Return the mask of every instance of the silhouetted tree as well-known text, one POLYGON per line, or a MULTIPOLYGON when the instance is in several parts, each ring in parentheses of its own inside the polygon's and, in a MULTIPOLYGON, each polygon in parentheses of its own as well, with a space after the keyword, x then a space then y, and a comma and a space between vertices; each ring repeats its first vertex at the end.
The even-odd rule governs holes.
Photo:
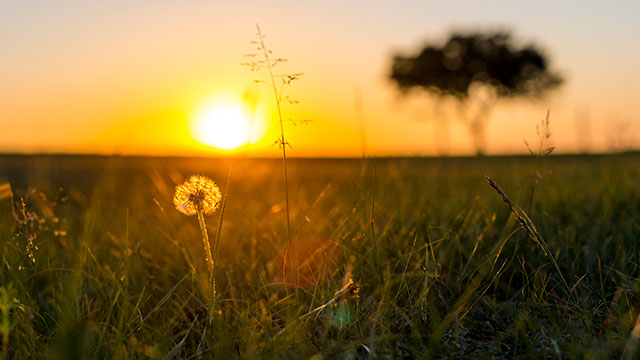
POLYGON ((394 55, 390 77, 404 96, 416 89, 425 91, 438 97, 453 97, 460 106, 461 118, 470 129, 478 156, 485 152, 485 130, 490 112, 498 98, 522 97, 539 98, 545 93, 561 84, 564 80, 557 74, 550 72, 547 59, 539 50, 532 46, 516 47, 509 33, 503 32, 494 33, 453 33, 443 45, 428 44, 415 56, 394 55))

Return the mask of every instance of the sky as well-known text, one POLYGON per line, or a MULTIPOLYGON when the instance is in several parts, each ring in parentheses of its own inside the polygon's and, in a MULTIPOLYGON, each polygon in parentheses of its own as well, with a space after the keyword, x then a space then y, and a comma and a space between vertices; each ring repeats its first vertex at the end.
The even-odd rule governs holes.
POLYGON ((388 78, 393 54, 415 54, 427 41, 443 41, 453 29, 510 30, 520 42, 537 44, 551 60, 551 68, 561 73, 566 80, 563 86, 541 101, 513 100, 496 103, 487 126, 487 152, 493 154, 527 152, 522 140, 536 142, 536 124, 550 111, 551 140, 558 152, 627 150, 639 144, 640 136, 640 48, 635 44, 640 37, 640 1, 409 1, 228 1, 120 1, 0 1, 0 152, 41 152, 174 155, 223 155, 280 156, 275 142, 279 129, 271 88, 253 80, 264 80, 267 74, 241 65, 254 50, 258 23, 274 56, 289 59, 275 68, 276 72, 305 73, 284 90, 297 104, 283 104, 284 128, 292 156, 360 156, 363 146, 367 155, 432 155, 442 152, 443 143, 451 156, 475 153, 468 129, 452 115, 447 129, 434 120, 432 100, 420 95, 403 99, 388 78), (201 106, 224 99, 243 103, 252 115, 252 142, 234 151, 221 151, 198 142, 190 130, 201 106))

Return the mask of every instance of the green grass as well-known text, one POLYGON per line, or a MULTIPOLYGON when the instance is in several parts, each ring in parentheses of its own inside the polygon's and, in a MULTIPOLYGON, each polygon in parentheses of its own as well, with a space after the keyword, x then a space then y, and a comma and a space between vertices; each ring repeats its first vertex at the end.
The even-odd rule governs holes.
MULTIPOLYGON (((527 157, 468 159, 376 159, 374 200, 372 160, 288 160, 291 230, 296 242, 298 292, 283 284, 282 265, 287 244, 281 169, 278 160, 112 158, 60 156, 1 156, 0 173, 13 186, 15 221, 9 199, 0 200, 0 324, 3 358, 97 359, 180 358, 309 358, 317 353, 325 358, 632 358, 638 355, 639 338, 631 335, 640 311, 640 155, 554 156, 537 161, 527 157), (208 324, 207 272, 197 220, 178 213, 172 206, 173 188, 188 176, 199 172, 224 185, 231 165, 233 169, 220 240, 216 279, 217 292, 215 322, 208 324), (524 230, 483 176, 489 175, 531 219, 549 251, 548 257, 524 230), (360 286, 359 297, 342 290, 350 277, 360 286), (531 183, 536 170, 543 176, 531 198, 531 183)), ((207 222, 212 238, 217 231, 217 212, 207 222)))

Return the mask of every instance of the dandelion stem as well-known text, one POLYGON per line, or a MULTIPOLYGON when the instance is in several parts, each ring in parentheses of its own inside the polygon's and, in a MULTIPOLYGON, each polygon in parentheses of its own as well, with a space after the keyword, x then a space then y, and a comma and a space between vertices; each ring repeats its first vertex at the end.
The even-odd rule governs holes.
POLYGON ((210 244, 203 212, 199 207, 197 210, 197 214, 202 235, 202 237, 205 253, 205 259, 207 263, 210 279, 212 276, 213 269, 213 265, 212 254, 210 244))
POLYGON ((214 311, 215 295, 215 291, 214 264, 212 258, 212 254, 204 217, 202 210, 198 206, 197 214, 202 235, 205 253, 205 258, 209 272, 210 296, 210 300, 208 312, 209 312, 209 322, 212 323, 214 311))
MULTIPOLYGON (((214 311, 215 299, 215 267, 210 243, 205 221, 204 214, 209 215, 215 211, 220 201, 221 195, 219 190, 215 183, 210 179, 204 176, 199 176, 193 175, 184 184, 176 186, 176 191, 174 197, 174 204, 177 210, 186 215, 197 215, 202 237, 209 278, 209 322, 212 323, 214 311)), ((222 213, 221 213, 215 245, 217 245, 220 235, 220 231, 222 220, 222 213)), ((215 250, 217 256, 217 246, 215 250)))
POLYGON ((212 322, 212 315, 215 308, 216 282, 215 278, 216 273, 218 253, 220 240, 223 221, 226 205, 231 172, 231 169, 228 175, 226 187, 224 195, 222 202, 219 220, 216 235, 214 242, 214 256, 213 261, 211 281, 212 297, 210 307, 211 308, 210 315, 210 322, 212 322))

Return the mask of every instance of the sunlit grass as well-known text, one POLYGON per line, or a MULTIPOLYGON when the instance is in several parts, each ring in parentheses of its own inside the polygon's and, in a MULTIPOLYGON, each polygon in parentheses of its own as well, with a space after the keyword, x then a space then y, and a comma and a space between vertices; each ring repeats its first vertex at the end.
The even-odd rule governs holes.
MULTIPOLYGON (((282 166, 277 160, 234 160, 50 157, 3 157, 0 162, 10 184, 14 210, 0 199, 2 241, 0 251, 0 325, 0 333, 7 358, 197 358, 311 358, 416 358, 427 356, 453 358, 612 358, 637 356, 636 324, 640 311, 638 220, 640 216, 640 158, 636 155, 598 157, 550 157, 545 160, 544 183, 539 184, 533 210, 525 212, 546 244, 544 253, 483 178, 490 175, 514 204, 525 203, 530 195, 530 178, 540 164, 528 158, 444 159, 377 159, 374 178, 372 162, 361 172, 362 160, 289 160, 292 196, 291 223, 299 242, 300 276, 298 298, 287 292, 281 272, 287 246, 282 214, 281 178, 272 174, 282 166), (209 320, 209 296, 199 276, 209 273, 199 222, 173 209, 174 186, 195 173, 222 180, 233 164, 235 181, 221 194, 229 197, 224 216, 224 233, 219 238, 217 260, 213 245, 217 292, 213 321, 209 320), (372 243, 372 205, 376 247, 372 243), (34 245, 29 256, 29 233, 34 245)), ((207 220, 212 240, 215 223, 207 220)), ((213 218, 221 215, 223 198, 213 218)))

